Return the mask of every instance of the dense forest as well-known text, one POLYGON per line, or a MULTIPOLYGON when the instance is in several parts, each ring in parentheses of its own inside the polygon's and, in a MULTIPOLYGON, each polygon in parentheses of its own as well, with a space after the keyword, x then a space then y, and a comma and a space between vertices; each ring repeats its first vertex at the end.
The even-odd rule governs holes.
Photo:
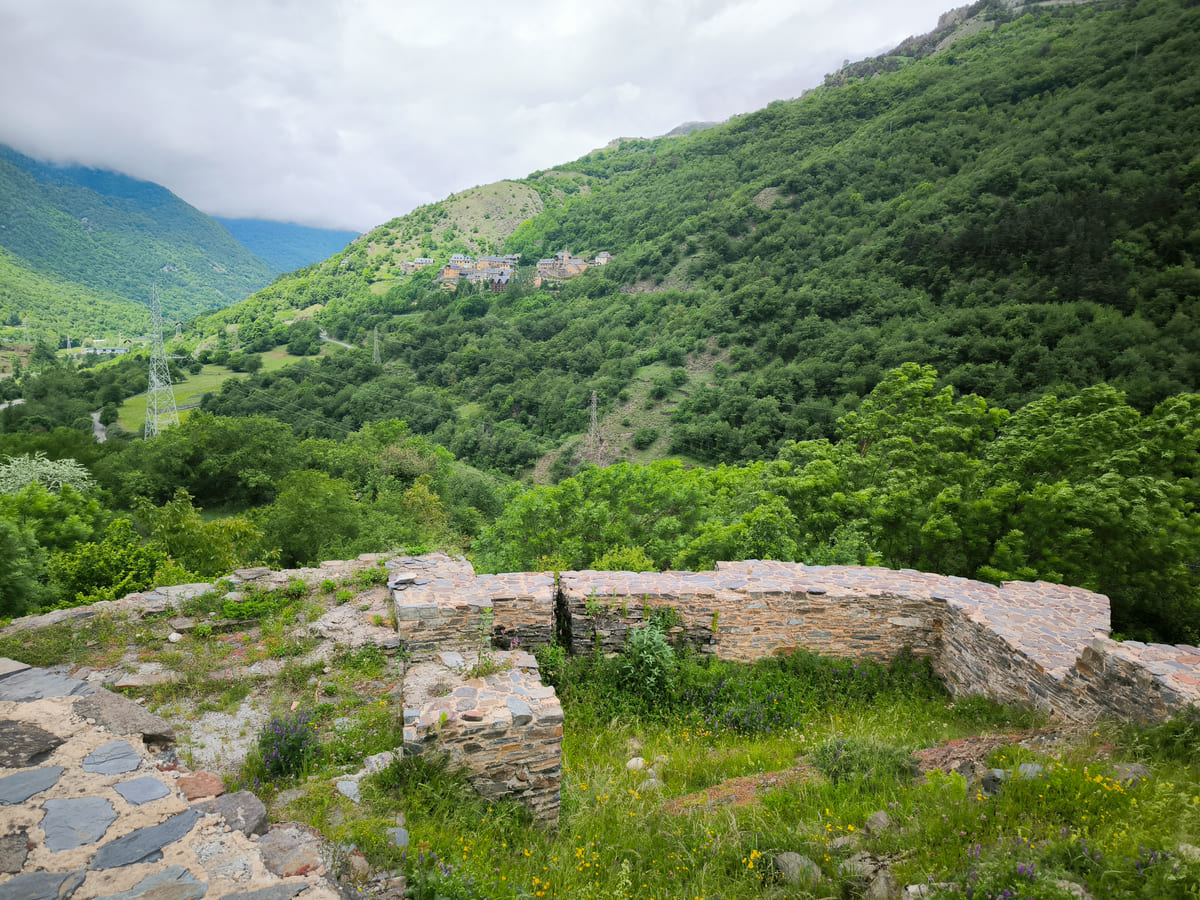
POLYGON ((224 226, 237 241, 277 272, 289 272, 326 258, 338 252, 358 236, 359 232, 317 228, 294 224, 257 219, 237 219, 215 216, 214 220, 224 226))
POLYGON ((87 602, 160 577, 209 576, 238 561, 302 562, 404 545, 462 548, 481 569, 709 567, 717 559, 761 558, 906 566, 988 580, 1044 578, 1109 593, 1117 632, 1129 637, 1200 640, 1200 530, 1195 497, 1200 431, 1197 253, 1200 249, 1200 59, 1190 50, 1200 32, 1200 6, 1171 0, 1042 7, 1018 18, 991 2, 970 9, 979 33, 948 44, 914 39, 888 56, 850 66, 807 95, 690 135, 622 143, 521 182, 538 197, 504 188, 533 212, 503 243, 526 263, 559 250, 614 253, 614 261, 564 283, 534 287, 531 266, 503 292, 441 288, 432 269, 398 277, 389 246, 463 252, 470 232, 439 203, 392 222, 326 261, 282 277, 242 303, 191 323, 188 368, 285 347, 296 363, 226 380, 184 424, 147 443, 117 431, 103 446, 91 441, 91 411, 108 411, 145 387, 144 359, 81 368, 46 351, 2 395, 26 401, 0 414, 0 519, 8 567, 0 585, 0 616, 55 603, 87 602), (601 420, 654 411, 663 429, 641 429, 632 443, 660 461, 591 466, 580 452, 594 395, 601 420), (519 483, 540 460, 542 486, 519 483), (130 562, 100 570, 97 554, 130 562))

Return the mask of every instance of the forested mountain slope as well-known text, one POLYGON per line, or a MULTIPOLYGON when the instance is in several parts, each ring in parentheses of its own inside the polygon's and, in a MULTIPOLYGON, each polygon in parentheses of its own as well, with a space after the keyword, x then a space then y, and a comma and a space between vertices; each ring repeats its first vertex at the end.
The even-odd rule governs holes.
POLYGON ((289 223, 257 219, 237 219, 214 217, 236 240, 278 272, 289 272, 322 260, 336 253, 358 236, 359 232, 317 228, 289 223))
MULTIPOLYGON (((158 285, 166 314, 180 318, 234 302, 270 282, 272 269, 237 242, 220 224, 158 185, 110 172, 84 168, 45 165, 0 145, 0 246, 17 259, 15 265, 61 285, 60 295, 85 294, 99 300, 124 302, 137 311, 148 307, 151 283, 158 285)), ((5 319, 15 315, 29 318, 33 326, 49 329, 62 317, 61 300, 4 310, 5 319)), ((94 322, 84 307, 69 313, 79 329, 105 328, 109 319, 94 322)))
MULTIPOLYGON (((319 389, 320 367, 262 378, 212 404, 224 413, 273 413, 317 434, 322 422, 400 414, 467 459, 513 471, 586 426, 590 391, 597 390, 602 412, 615 409, 637 373, 661 369, 659 399, 677 403, 660 449, 714 462, 771 457, 784 439, 831 435, 835 418, 856 406, 887 370, 907 361, 933 365, 944 382, 1013 410, 1049 391, 1064 395, 1107 381, 1144 413, 1170 394, 1195 389, 1200 372, 1199 277, 1194 262, 1200 250, 1200 55, 1200 7, 1177 0, 1039 7, 1015 19, 1002 3, 972 7, 980 32, 933 53, 934 40, 912 40, 891 56, 850 66, 822 89, 683 137, 626 141, 527 180, 545 205, 503 243, 527 262, 565 248, 582 255, 609 249, 616 260, 552 291, 518 287, 503 295, 449 295, 430 286, 427 273, 383 282, 374 232, 325 263, 289 277, 219 318, 249 324, 268 311, 311 308, 331 334, 365 345, 378 327, 384 367, 366 366, 319 389)), ((389 232, 418 229, 415 218, 389 223, 389 232)))

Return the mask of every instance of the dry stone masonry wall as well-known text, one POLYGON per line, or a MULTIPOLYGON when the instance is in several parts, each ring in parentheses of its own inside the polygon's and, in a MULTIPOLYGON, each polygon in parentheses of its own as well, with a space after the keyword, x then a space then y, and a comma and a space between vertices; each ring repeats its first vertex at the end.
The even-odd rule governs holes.
POLYGON ((1200 648, 1111 641, 1108 598, 1082 589, 1047 583, 1008 582, 998 586, 956 577, 874 567, 820 566, 764 561, 718 563, 714 571, 651 573, 580 571, 559 573, 557 583, 545 572, 476 576, 464 561, 442 564, 427 559, 403 561, 397 572, 425 571, 424 577, 403 577, 394 592, 400 637, 419 658, 430 658, 437 647, 467 648, 475 642, 488 609, 497 635, 517 635, 526 650, 557 633, 576 652, 619 652, 628 630, 654 620, 664 625, 675 640, 722 658, 748 661, 801 648, 829 655, 889 659, 906 650, 928 657, 954 694, 981 693, 1001 702, 1027 704, 1068 719, 1088 720, 1107 715, 1130 721, 1159 721, 1200 701, 1200 648))
POLYGON ((481 662, 475 654, 442 651, 432 660, 409 667, 403 685, 405 716, 403 754, 417 757, 431 751, 448 755, 453 762, 466 768, 475 789, 488 799, 514 798, 529 807, 538 821, 550 825, 557 824, 561 781, 562 710, 553 688, 541 684, 534 656, 521 651, 498 651, 490 655, 492 672, 472 677, 472 670, 481 662))

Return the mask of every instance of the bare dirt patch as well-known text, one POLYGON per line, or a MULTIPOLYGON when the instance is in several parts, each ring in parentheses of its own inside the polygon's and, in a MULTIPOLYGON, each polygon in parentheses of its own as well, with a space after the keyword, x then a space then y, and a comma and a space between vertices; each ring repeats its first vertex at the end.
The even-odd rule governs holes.
POLYGON ((726 806, 743 807, 759 805, 763 796, 797 781, 812 781, 823 780, 824 776, 810 766, 802 763, 788 769, 774 772, 753 774, 727 780, 704 790, 673 799, 663 806, 667 813, 676 815, 696 810, 710 811, 716 808, 726 806))

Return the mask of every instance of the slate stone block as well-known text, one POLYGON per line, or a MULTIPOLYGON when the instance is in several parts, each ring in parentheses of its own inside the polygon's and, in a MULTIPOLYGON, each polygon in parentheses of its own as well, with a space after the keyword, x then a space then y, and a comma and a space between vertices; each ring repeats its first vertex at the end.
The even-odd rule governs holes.
POLYGON ((23 802, 36 794, 54 786, 65 769, 61 766, 49 766, 0 778, 0 805, 13 805, 23 802))
POLYGON ((193 808, 172 817, 157 825, 142 828, 102 845, 93 859, 90 870, 102 870, 115 868, 142 862, 154 862, 161 858, 161 849, 186 835, 200 816, 193 808))
POLYGON ((205 895, 208 885, 197 880, 184 866, 172 865, 148 876, 129 890, 95 899, 97 900, 198 900, 205 895))
POLYGON ((528 703, 514 697, 509 697, 506 701, 507 706, 512 714, 512 721, 514 726, 522 726, 528 724, 532 719, 532 710, 528 703))
POLYGON ((141 764, 141 757, 133 747, 126 741, 112 741, 96 749, 83 760, 82 767, 85 772, 110 775, 121 774, 134 770, 141 764))
POLYGON ((44 802, 45 815, 41 823, 45 836, 45 846, 55 853, 99 841, 118 816, 109 800, 95 797, 84 798, 50 799, 44 802))
POLYGON ((147 775, 114 785, 114 789, 124 800, 132 805, 139 805, 168 796, 171 790, 160 780, 152 776, 147 775))
POLYGON ((35 668, 28 668, 0 677, 0 701, 27 702, 56 697, 89 694, 95 692, 95 687, 77 679, 51 673, 43 669, 35 668))
POLYGON ((18 876, 0 885, 0 900, 68 900, 84 880, 85 874, 82 870, 70 872, 36 872, 18 876))

